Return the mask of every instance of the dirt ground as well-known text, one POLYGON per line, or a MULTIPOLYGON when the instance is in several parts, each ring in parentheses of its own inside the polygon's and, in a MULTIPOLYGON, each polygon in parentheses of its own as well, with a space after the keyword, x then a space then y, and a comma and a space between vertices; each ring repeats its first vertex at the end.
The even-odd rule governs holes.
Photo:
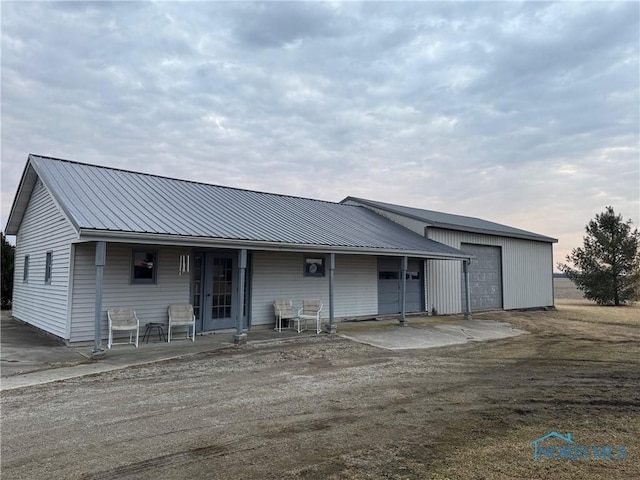
POLYGON ((182 361, 174 361, 2 393, 2 478, 141 479, 502 479, 523 478, 640 479, 640 307, 598 307, 581 299, 557 299, 557 311, 502 312, 479 314, 475 318, 507 321, 532 333, 509 339, 424 350, 387 351, 335 337, 322 336, 284 344, 277 342, 217 352, 182 361), (625 447, 625 459, 533 459, 534 449, 530 442, 552 431, 571 435, 578 445, 625 447))

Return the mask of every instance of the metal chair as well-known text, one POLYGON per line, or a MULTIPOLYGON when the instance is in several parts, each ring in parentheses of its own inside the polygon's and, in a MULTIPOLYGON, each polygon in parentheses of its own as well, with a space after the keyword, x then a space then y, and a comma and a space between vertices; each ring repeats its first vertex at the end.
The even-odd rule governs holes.
POLYGON ((117 344, 135 344, 136 349, 138 347, 139 331, 139 320, 133 308, 125 307, 121 307, 107 310, 108 316, 108 326, 109 330, 107 347, 111 350, 111 346, 117 344), (113 341, 113 331, 130 331, 129 342, 119 342, 117 343, 113 341), (135 330, 135 342, 133 342, 133 333, 135 330))
POLYGON ((304 321, 305 329, 307 320, 316 320, 316 332, 319 333, 322 331, 320 317, 320 313, 323 307, 322 301, 318 300, 303 300, 303 306, 298 312, 297 318, 295 320, 298 324, 298 332, 302 331, 301 323, 304 321))
POLYGON ((196 331, 195 316, 193 310, 193 306, 190 304, 178 304, 176 305, 169 305, 168 310, 169 320, 167 336, 167 342, 170 342, 172 338, 172 332, 175 327, 186 327, 186 338, 195 341, 195 329, 196 331), (191 337, 189 334, 189 330, 191 327, 191 337))
POLYGON ((293 307, 293 302, 289 299, 277 299, 273 301, 274 313, 276 319, 276 323, 275 330, 281 333, 282 327, 282 321, 284 320, 290 322, 296 318, 296 312, 293 307))

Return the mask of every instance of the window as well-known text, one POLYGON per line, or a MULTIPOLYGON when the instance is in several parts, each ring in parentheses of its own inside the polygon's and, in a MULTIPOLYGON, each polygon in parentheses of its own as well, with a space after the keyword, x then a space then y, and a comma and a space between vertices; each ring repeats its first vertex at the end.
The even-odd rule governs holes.
POLYGON ((382 280, 398 280, 399 278, 399 272, 397 271, 379 271, 379 279, 382 280))
POLYGON ((131 283, 142 284, 156 284, 157 268, 157 251, 153 250, 134 250, 132 254, 132 262, 131 283))
POLYGON ((325 277, 325 258, 316 256, 305 256, 304 263, 304 276, 321 277, 325 277))
POLYGON ((46 285, 51 283, 52 271, 52 253, 54 253, 50 251, 46 253, 45 272, 45 281, 46 285))
POLYGON ((24 257, 23 279, 24 284, 25 283, 28 283, 29 273, 29 257, 28 255, 24 257))
POLYGON ((420 278, 420 272, 418 271, 407 271, 406 274, 406 279, 411 280, 419 280, 420 278))

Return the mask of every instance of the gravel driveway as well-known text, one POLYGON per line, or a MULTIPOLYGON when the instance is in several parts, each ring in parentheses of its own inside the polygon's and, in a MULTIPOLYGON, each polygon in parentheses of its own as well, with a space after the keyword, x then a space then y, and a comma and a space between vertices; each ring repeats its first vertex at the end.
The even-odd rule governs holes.
MULTIPOLYGON (((501 454, 486 452, 493 444, 499 453, 509 441, 510 461, 493 478, 510 478, 513 471, 523 478, 544 478, 554 471, 535 470, 528 441, 553 429, 571 428, 575 435, 591 431, 616 433, 616 441, 631 443, 637 436, 639 405, 638 331, 622 325, 604 344, 591 324, 561 334, 566 324, 553 318, 554 312, 534 312, 515 318, 520 328, 532 331, 531 335, 424 350, 387 350, 337 337, 310 337, 287 343, 274 342, 228 350, 44 385, 2 392, 2 478, 152 479, 423 478, 481 478, 500 466, 501 454), (449 475, 435 475, 454 466, 468 469, 449 475)), ((621 464, 628 479, 638 472, 629 462, 606 466, 609 475, 621 464)), ((580 468, 598 468, 594 462, 580 468)))

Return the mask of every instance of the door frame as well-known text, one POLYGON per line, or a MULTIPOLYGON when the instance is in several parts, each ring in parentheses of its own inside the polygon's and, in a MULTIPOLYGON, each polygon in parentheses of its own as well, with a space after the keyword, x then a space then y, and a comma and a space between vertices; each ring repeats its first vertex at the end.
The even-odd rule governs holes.
MULTIPOLYGON (((193 251, 192 273, 190 284, 190 298, 196 313, 196 332, 209 332, 219 330, 231 329, 236 327, 236 316, 239 284, 238 279, 238 250, 197 249, 193 251), (218 318, 213 318, 212 313, 213 294, 210 290, 213 286, 213 263, 215 258, 226 258, 231 259, 232 278, 231 283, 230 317, 218 318), (199 291, 195 286, 199 282, 199 291)), ((245 293, 244 297, 243 328, 250 328, 251 296, 252 260, 252 256, 247 251, 247 267, 245 273, 245 293)))

